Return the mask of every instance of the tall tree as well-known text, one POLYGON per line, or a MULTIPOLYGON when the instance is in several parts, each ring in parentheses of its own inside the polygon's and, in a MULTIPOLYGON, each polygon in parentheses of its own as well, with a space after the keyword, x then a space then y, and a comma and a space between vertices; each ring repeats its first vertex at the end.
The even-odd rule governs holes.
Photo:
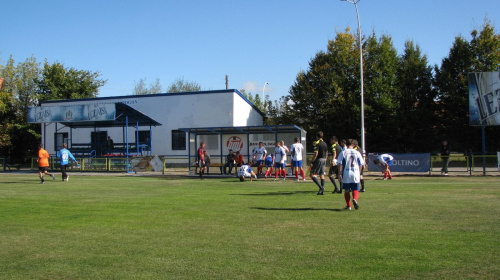
POLYGON ((383 35, 378 39, 374 31, 372 35, 367 38, 364 49, 365 56, 364 71, 365 96, 364 100, 365 108, 366 148, 369 152, 381 152, 390 150, 394 150, 394 144, 387 140, 387 131, 393 131, 399 127, 396 112, 400 109, 397 100, 397 81, 398 59, 397 51, 393 45, 391 36, 383 35))
MULTIPOLYGON (((497 70, 500 64, 500 35, 495 32, 493 27, 488 20, 486 21, 481 31, 474 30, 471 32, 472 38, 471 42, 460 36, 456 37, 448 56, 443 59, 440 67, 435 66, 435 73, 434 84, 438 92, 437 97, 439 101, 441 114, 438 127, 443 139, 452 139, 452 146, 455 151, 463 151, 467 149, 480 150, 480 131, 478 127, 473 127, 469 126, 468 104, 468 72, 484 72, 497 70)), ((498 127, 492 127, 487 130, 491 133, 488 139, 490 149, 495 149, 499 144, 499 138, 498 127)))
POLYGON ((245 89, 239 89, 240 93, 251 102, 261 111, 265 114, 267 111, 266 105, 266 101, 269 100, 269 95, 266 95, 264 101, 262 101, 259 94, 255 94, 255 97, 251 92, 247 93, 245 89))
POLYGON ((6 102, 4 108, 0 113, 1 117, 0 138, 0 152, 5 156, 19 158, 28 157, 32 155, 36 149, 36 145, 39 141, 40 133, 40 125, 27 124, 27 113, 28 107, 36 105, 37 101, 37 93, 38 87, 35 80, 39 78, 41 72, 39 64, 33 56, 16 65, 11 55, 5 66, 0 66, 0 76, 4 78, 3 86, 0 90, 6 102))
POLYGON ((299 72, 295 82, 291 89, 284 105, 287 109, 283 112, 297 124, 305 128, 312 139, 316 131, 321 130, 330 135, 334 134, 345 137, 357 137, 359 130, 360 118, 359 71, 359 49, 355 35, 346 30, 345 32, 338 32, 335 39, 328 42, 327 51, 319 51, 310 62, 308 70, 299 72))
POLYGON ((196 82, 185 81, 184 79, 177 79, 167 88, 167 92, 169 93, 186 92, 192 92, 199 91, 201 90, 201 86, 196 82))
POLYGON ((135 84, 134 89, 134 94, 137 95, 141 95, 152 94, 161 93, 162 91, 162 87, 160 83, 160 79, 156 78, 155 82, 151 83, 148 88, 148 86, 146 86, 146 79, 141 79, 135 84))
POLYGON ((50 100, 69 99, 90 98, 97 97, 99 92, 99 88, 103 86, 107 81, 100 78, 100 73, 83 70, 78 70, 74 68, 65 68, 63 64, 57 62, 52 64, 45 61, 41 77, 38 81, 39 92, 38 96, 40 100, 50 100))
POLYGON ((419 46, 415 45, 413 41, 406 41, 404 52, 400 57, 397 73, 397 93, 396 100, 399 109, 395 111, 398 122, 397 133, 393 134, 394 139, 393 144, 399 145, 397 150, 407 152, 428 152, 433 150, 436 137, 435 129, 430 124, 434 123, 435 117, 434 112, 436 111, 435 104, 435 92, 432 88, 432 69, 428 64, 427 56, 422 54, 419 46))

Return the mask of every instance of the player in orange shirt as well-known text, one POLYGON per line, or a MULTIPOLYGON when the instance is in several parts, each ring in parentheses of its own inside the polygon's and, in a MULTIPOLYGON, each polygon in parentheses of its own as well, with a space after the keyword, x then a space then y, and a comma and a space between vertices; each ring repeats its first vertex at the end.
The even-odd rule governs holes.
POLYGON ((46 174, 50 176, 55 180, 55 176, 52 174, 48 172, 49 163, 48 158, 49 160, 50 156, 47 151, 43 149, 43 143, 40 143, 39 147, 38 158, 39 172, 39 176, 41 180, 41 184, 44 184, 45 179, 44 181, 43 175, 46 174))

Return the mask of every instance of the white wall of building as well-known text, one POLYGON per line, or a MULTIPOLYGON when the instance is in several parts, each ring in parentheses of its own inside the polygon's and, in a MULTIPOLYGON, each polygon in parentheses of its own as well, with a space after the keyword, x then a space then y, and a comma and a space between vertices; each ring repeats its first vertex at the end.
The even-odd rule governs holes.
MULTIPOLYGON (((186 150, 172 151, 172 131, 181 128, 210 127, 256 126, 263 125, 263 115, 236 90, 223 90, 221 91, 208 91, 189 93, 112 97, 79 100, 51 101, 43 103, 42 106, 49 106, 103 103, 117 103, 122 102, 143 113, 162 124, 162 126, 152 127, 152 137, 153 141, 152 154, 159 155, 187 155, 188 139, 186 134, 186 150)), ((81 128, 72 130, 72 138, 69 143, 91 143, 91 131, 106 131, 107 135, 111 136, 115 143, 125 142, 123 128, 103 128, 81 128)), ((41 125, 46 128, 45 146, 49 153, 55 154, 54 135, 56 131, 56 123, 41 125)), ((136 127, 129 127, 129 143, 135 143, 136 127)), ((57 133, 66 132, 71 135, 69 128, 57 123, 57 133)), ((149 131, 149 127, 139 127, 139 130, 149 131)))

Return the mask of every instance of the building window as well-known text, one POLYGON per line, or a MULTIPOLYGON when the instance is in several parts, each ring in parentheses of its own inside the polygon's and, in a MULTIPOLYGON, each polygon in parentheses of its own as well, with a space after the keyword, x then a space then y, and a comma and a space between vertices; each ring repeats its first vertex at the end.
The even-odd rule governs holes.
POLYGON ((186 133, 182 131, 176 130, 172 130, 172 150, 186 150, 186 133))
POLYGON ((55 151, 60 151, 58 150, 62 149, 63 143, 67 143, 68 141, 68 133, 55 133, 55 137, 54 146, 55 151))
MULTIPOLYGON (((135 140, 140 144, 138 145, 150 145, 150 131, 148 130, 146 131, 139 131, 139 141, 135 140)), ((137 134, 136 137, 137 139, 137 134)))

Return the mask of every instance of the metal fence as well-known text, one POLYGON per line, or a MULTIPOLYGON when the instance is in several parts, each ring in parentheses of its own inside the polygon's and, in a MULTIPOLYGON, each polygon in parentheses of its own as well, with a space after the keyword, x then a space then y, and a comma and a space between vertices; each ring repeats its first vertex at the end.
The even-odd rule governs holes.
MULTIPOLYGON (((448 173, 453 174, 484 175, 498 173, 499 171, 497 155, 469 155, 451 154, 448 166, 448 173)), ((104 158, 76 158, 78 163, 70 162, 68 165, 68 171, 79 172, 124 172, 133 171, 137 172, 146 171, 151 171, 151 169, 131 165, 131 161, 140 157, 129 158, 121 157, 106 157, 104 158)), ((188 156, 159 156, 163 165, 161 173, 165 174, 170 170, 184 170, 188 172, 190 163, 188 156)), ((5 157, 1 157, 2 168, 0 170, 4 172, 27 171, 37 171, 38 167, 37 158, 32 158, 29 165, 27 165, 5 157)), ((431 158, 431 166, 429 172, 430 175, 441 172, 443 164, 443 158, 434 154, 431 158)), ((54 156, 49 159, 49 169, 57 171, 60 167, 60 160, 54 156)), ((304 164, 309 166, 312 154, 308 153, 304 164)))

